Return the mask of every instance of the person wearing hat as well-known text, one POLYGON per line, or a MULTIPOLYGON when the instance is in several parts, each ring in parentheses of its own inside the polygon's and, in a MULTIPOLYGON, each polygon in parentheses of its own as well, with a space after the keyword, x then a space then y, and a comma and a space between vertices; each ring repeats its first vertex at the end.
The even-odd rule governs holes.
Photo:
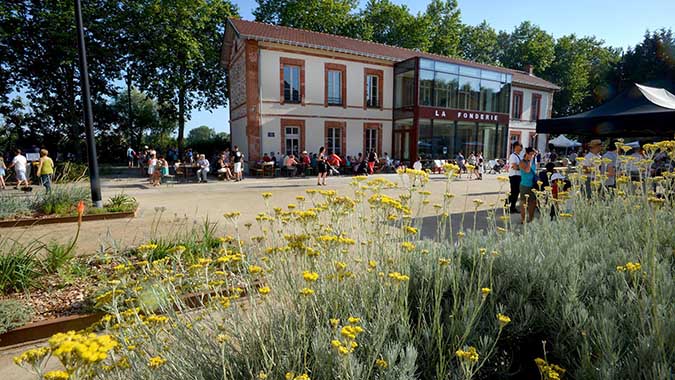
POLYGON ((602 159, 600 152, 602 149, 602 141, 598 139, 592 139, 588 144, 589 151, 584 158, 583 165, 582 163, 583 170, 583 174, 587 176, 585 185, 587 197, 591 198, 591 182, 595 180, 597 175, 600 171, 600 165, 596 162, 602 159))

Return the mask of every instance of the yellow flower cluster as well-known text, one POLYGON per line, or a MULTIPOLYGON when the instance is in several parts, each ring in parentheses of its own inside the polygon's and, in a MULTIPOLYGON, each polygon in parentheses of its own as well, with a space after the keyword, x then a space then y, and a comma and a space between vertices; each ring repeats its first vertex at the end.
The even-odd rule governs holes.
POLYGON ((285 375, 285 380, 311 380, 309 376, 305 373, 297 375, 297 376, 292 372, 287 372, 285 375))
POLYGON ((378 358, 375 363, 376 365, 377 366, 383 369, 385 369, 389 366, 388 365, 387 361, 381 358, 378 358))
POLYGON ((13 360, 15 364, 20 365, 27 364, 25 365, 31 366, 35 365, 49 354, 50 350, 46 347, 40 347, 42 348, 37 348, 29 350, 24 352, 20 355, 14 358, 13 360))
POLYGON ((164 359, 159 356, 154 356, 156 357, 151 357, 148 361, 148 366, 151 368, 158 368, 166 363, 166 359, 164 359))
POLYGON ((565 369, 559 366, 554 364, 550 364, 544 359, 540 358, 536 358, 535 362, 539 370, 543 380, 559 380, 566 371, 565 369))
POLYGON ((303 274, 303 279, 308 282, 314 282, 318 280, 319 276, 319 274, 315 272, 305 271, 303 271, 302 276, 303 274))
POLYGON ((496 316, 500 326, 500 328, 503 328, 504 327, 511 322, 511 318, 501 313, 498 313, 496 316))
POLYGON ((405 233, 409 234, 413 234, 413 235, 418 233, 418 229, 414 227, 409 226, 405 226, 403 229, 405 233))
POLYGON ((118 346, 118 342, 110 335, 82 334, 71 331, 67 333, 57 333, 48 340, 53 355, 57 357, 68 371, 81 365, 87 365, 100 362, 108 357, 108 352, 118 346))
POLYGON ((158 245, 156 244, 144 244, 137 247, 137 251, 142 252, 153 251, 153 250, 157 249, 158 245))
POLYGON ((266 286, 262 286, 264 287, 260 287, 258 290, 259 293, 264 296, 270 293, 271 290, 270 287, 266 286))
POLYGON ((260 274, 263 272, 263 268, 259 266, 255 265, 250 265, 248 268, 249 273, 255 275, 260 274))
POLYGON ((401 274, 402 273, 396 272, 390 272, 388 275, 388 277, 398 282, 404 282, 409 280, 409 276, 401 274))
POLYGON ((622 266, 617 266, 616 269, 619 272, 624 272, 629 271, 627 272, 632 273, 641 270, 641 264, 638 262, 632 263, 634 262, 629 262, 622 266))
POLYGON ((413 243, 409 242, 405 242, 401 243, 401 248, 402 248, 407 251, 410 252, 414 251, 416 247, 413 243))
POLYGON ((264 192, 260 195, 262 195, 263 199, 267 199, 271 198, 273 194, 270 192, 264 192))
POLYGON ((238 211, 233 211, 235 212, 228 212, 223 214, 224 218, 229 219, 233 219, 240 216, 242 214, 238 211))
POLYGON ((398 200, 383 194, 373 194, 368 200, 369 203, 374 206, 379 206, 391 208, 404 214, 405 215, 411 215, 411 210, 407 207, 403 206, 403 204, 398 200))
POLYGON ((481 292, 483 296, 483 297, 487 297, 491 292, 491 289, 487 287, 483 287, 482 289, 481 287, 481 292))
POLYGON ((471 346, 464 350, 460 349, 455 352, 455 354, 460 360, 474 363, 478 362, 479 358, 479 355, 475 347, 471 346))
POLYGON ((314 294, 315 293, 313 289, 305 287, 300 290, 300 294, 304 296, 309 296, 314 294))
POLYGON ((60 370, 53 370, 55 371, 50 371, 46 373, 45 372, 44 379, 47 380, 65 380, 69 379, 69 375, 67 372, 60 370))

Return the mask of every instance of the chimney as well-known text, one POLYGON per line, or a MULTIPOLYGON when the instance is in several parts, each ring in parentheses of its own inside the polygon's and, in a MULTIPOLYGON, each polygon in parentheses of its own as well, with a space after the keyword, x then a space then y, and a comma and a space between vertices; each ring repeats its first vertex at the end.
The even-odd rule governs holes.
POLYGON ((530 64, 526 64, 524 67, 524 69, 531 77, 533 74, 534 66, 530 64))

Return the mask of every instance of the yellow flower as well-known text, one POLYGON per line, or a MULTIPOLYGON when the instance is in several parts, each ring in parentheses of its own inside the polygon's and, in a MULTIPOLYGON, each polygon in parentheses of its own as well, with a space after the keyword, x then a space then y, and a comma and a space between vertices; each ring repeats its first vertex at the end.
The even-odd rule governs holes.
POLYGON ((304 296, 309 296, 315 293, 313 289, 305 287, 300 290, 300 294, 304 296))
POLYGON ((252 265, 248 267, 249 273, 254 274, 258 274, 262 273, 263 269, 262 267, 256 265, 252 265))
POLYGON ((487 287, 483 287, 482 289, 481 287, 481 292, 484 297, 486 297, 491 293, 491 289, 487 287))
POLYGON ((49 348, 45 347, 37 348, 26 351, 21 354, 13 359, 15 364, 20 365, 25 363, 31 366, 34 365, 45 357, 49 352, 49 348))
POLYGON ((337 261, 334 263, 336 271, 340 272, 345 270, 347 268, 347 264, 345 262, 337 261))
POLYGON ((271 290, 270 287, 266 286, 262 286, 264 287, 260 287, 258 290, 259 293, 264 296, 270 293, 271 290))
POLYGON ((332 318, 329 320, 331 325, 333 328, 337 328, 340 322, 340 319, 334 318, 332 318))
POLYGON ((216 340, 219 342, 217 343, 223 344, 228 341, 228 337, 224 334, 218 334, 216 338, 216 340))
POLYGON ((461 349, 456 351, 456 356, 461 360, 475 363, 479 361, 479 356, 475 347, 471 346, 466 349, 467 350, 463 350, 461 349))
POLYGON ((303 274, 303 279, 308 282, 314 282, 318 280, 319 276, 319 274, 315 272, 305 271, 303 271, 302 276, 303 274))
POLYGON ((507 230, 505 228, 501 227, 497 227, 496 230, 497 232, 501 233, 505 233, 507 230))
POLYGON ((409 276, 401 274, 402 273, 396 272, 390 272, 388 275, 388 277, 396 281, 400 282, 404 282, 409 280, 409 276))
POLYGON ((497 179, 500 182, 509 182, 509 178, 506 176, 498 176, 497 179))
POLYGON ((475 207, 478 207, 482 205, 483 203, 484 205, 484 201, 480 199, 474 199, 472 202, 474 203, 475 207))
POLYGON ((418 229, 410 226, 405 226, 404 228, 404 232, 410 234, 416 234, 418 233, 418 229))
POLYGON ((503 314, 499 313, 496 316, 499 322, 500 328, 502 328, 512 321, 511 320, 508 316, 507 316, 503 314))
POLYGON ((165 364, 166 362, 166 360, 158 356, 157 356, 150 358, 148 362, 148 366, 151 368, 157 368, 165 364))
POLYGON ((269 377, 268 376, 265 372, 261 371, 260 371, 257 377, 260 380, 265 380, 269 377))
POLYGON ((292 379, 294 380, 311 380, 309 376, 305 373, 297 376, 292 379))
POLYGON ((55 371, 51 371, 44 374, 44 379, 47 380, 65 380, 69 379, 69 375, 67 372, 60 370, 53 370, 55 371))
POLYGON ((356 317, 349 317, 348 320, 349 323, 352 324, 356 324, 360 322, 360 318, 356 317))
POLYGON ((439 264, 442 266, 448 265, 450 261, 449 259, 441 258, 439 258, 439 264))
POLYGON ((236 211, 232 212, 228 212, 223 214, 224 217, 228 219, 233 219, 239 216, 240 216, 240 212, 236 211))
POLYGON ((287 372, 285 375, 285 380, 293 380, 294 376, 294 373, 292 372, 287 372))
POLYGON ((264 192, 261 194, 264 199, 268 199, 274 195, 270 192, 264 192))
POLYGON ((342 344, 339 340, 335 339, 331 341, 331 343, 332 347, 336 348, 336 349, 342 346, 342 344))
POLYGON ((383 369, 385 369, 388 367, 388 363, 384 359, 380 358, 378 359, 377 359, 375 363, 376 365, 377 366, 383 369))
POLYGON ((403 242, 402 244, 401 242, 401 247, 406 251, 410 252, 414 250, 416 248, 414 244, 410 242, 403 242))

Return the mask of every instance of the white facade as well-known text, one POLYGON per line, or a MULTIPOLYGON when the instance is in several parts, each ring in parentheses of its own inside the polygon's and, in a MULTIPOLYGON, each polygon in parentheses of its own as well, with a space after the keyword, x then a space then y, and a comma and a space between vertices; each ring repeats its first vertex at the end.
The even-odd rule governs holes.
POLYGON ((509 149, 512 142, 516 140, 522 143, 524 147, 534 147, 542 152, 546 150, 547 135, 537 135, 536 130, 536 120, 533 120, 533 110, 532 105, 533 96, 540 96, 539 109, 539 119, 546 119, 551 117, 552 109, 553 92, 549 90, 540 90, 527 87, 522 87, 513 83, 511 93, 511 101, 509 127, 509 149), (516 94, 522 94, 522 110, 520 118, 515 118, 514 108, 517 104, 514 100, 516 94))

